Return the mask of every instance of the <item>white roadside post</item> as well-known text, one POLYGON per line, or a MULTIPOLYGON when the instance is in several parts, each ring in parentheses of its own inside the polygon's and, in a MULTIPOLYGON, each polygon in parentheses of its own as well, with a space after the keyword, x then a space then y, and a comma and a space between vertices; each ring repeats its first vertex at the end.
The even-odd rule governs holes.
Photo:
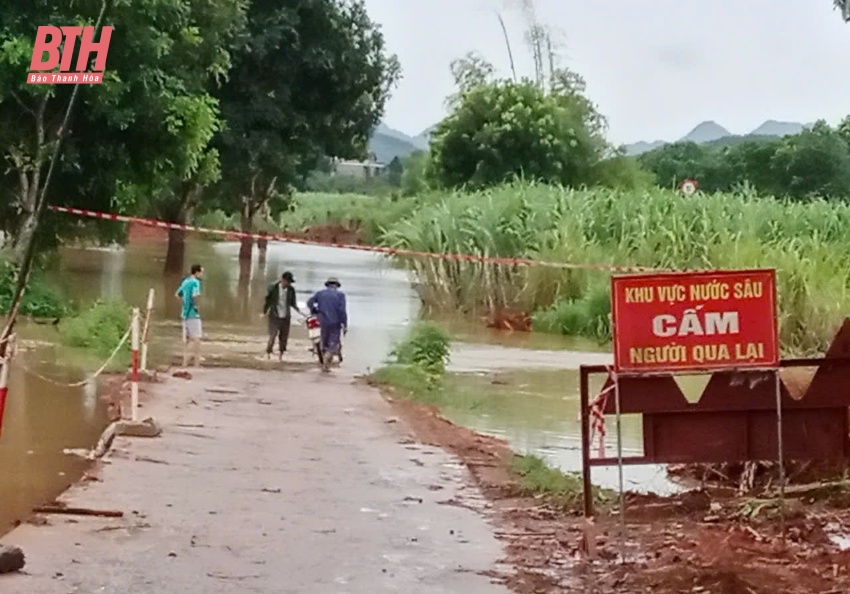
POLYGON ((146 313, 142 335, 141 348, 141 358, 140 367, 141 371, 147 371, 147 360, 148 350, 149 330, 151 317, 154 304, 155 291, 152 287, 149 291, 146 309, 146 313))
POLYGON ((137 422, 139 390, 138 386, 139 364, 140 332, 140 313, 139 308, 133 308, 132 315, 131 329, 132 351, 131 386, 131 421, 137 422))

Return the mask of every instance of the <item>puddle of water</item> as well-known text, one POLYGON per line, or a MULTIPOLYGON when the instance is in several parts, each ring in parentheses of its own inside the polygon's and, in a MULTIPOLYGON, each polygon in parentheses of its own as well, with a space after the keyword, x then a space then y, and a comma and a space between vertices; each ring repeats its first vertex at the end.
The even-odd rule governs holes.
POLYGON ((843 527, 836 523, 829 523, 824 527, 830 541, 842 551, 850 550, 850 535, 843 528, 843 527))

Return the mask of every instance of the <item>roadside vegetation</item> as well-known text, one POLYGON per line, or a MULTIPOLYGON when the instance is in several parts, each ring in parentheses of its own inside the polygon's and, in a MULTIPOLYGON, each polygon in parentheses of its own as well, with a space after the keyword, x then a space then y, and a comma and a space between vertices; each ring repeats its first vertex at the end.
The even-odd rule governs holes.
MULTIPOLYGON (((57 291, 47 285, 46 280, 36 273, 31 279, 27 291, 21 304, 20 315, 38 318, 62 318, 68 311, 68 307, 66 302, 57 291)), ((15 278, 19 268, 0 252, 0 317, 8 315, 13 302, 15 278)))
MULTIPOLYGON (((119 344, 127 331, 131 320, 131 310, 129 305, 122 301, 98 301, 65 320, 60 325, 60 333, 63 344, 71 347, 85 349, 101 357, 108 357, 119 344)), ((130 352, 130 343, 128 339, 124 346, 123 351, 130 352)))
MULTIPOLYGON (((50 321, 58 330, 58 339, 61 344, 100 357, 109 356, 118 345, 128 328, 130 321, 130 306, 121 300, 99 301, 83 308, 64 297, 59 289, 50 285, 40 274, 35 274, 30 282, 22 304, 20 315, 37 320, 42 323, 50 321)), ((12 298, 13 279, 16 273, 16 266, 0 256, 0 319, 8 314, 12 298)), ((126 355, 116 360, 126 363, 128 359, 126 355)), ((129 354, 130 346, 128 340, 126 350, 129 354)))

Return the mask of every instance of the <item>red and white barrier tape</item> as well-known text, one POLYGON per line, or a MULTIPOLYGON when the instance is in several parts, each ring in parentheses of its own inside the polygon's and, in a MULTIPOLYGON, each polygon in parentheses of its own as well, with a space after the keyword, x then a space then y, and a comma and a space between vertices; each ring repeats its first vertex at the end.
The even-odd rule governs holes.
POLYGON ((491 257, 454 253, 423 252, 413 250, 351 244, 318 242, 276 234, 251 233, 168 222, 154 219, 135 217, 61 206, 47 206, 51 211, 98 219, 129 223, 135 223, 152 227, 206 233, 232 237, 258 239, 303 245, 354 250, 385 254, 390 256, 423 257, 447 260, 519 266, 538 266, 563 269, 585 269, 624 273, 635 272, 663 272, 663 270, 648 267, 552 262, 522 258, 491 257))
POLYGON ((600 458, 605 458, 606 421, 604 412, 609 394, 614 390, 614 383, 600 392, 596 399, 590 403, 589 408, 591 419, 591 433, 590 440, 592 441, 594 437, 598 437, 598 454, 600 458))

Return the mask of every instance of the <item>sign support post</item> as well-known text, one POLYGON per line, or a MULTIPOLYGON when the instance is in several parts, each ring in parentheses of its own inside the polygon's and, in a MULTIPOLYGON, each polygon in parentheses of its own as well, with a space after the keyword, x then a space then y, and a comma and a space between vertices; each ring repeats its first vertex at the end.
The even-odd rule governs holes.
POLYGON ((584 512, 585 518, 589 518, 593 516, 593 497, 590 460, 590 429, 589 392, 589 376, 585 369, 581 367, 580 372, 580 406, 582 453, 582 467, 584 502, 584 512))
POLYGON ((620 552, 622 565, 626 563, 626 556, 625 552, 627 533, 626 535, 625 504, 624 472, 622 443, 622 419, 620 403, 620 398, 619 381, 616 372, 612 372, 614 385, 616 416, 617 439, 618 472, 619 490, 620 524, 620 552))
POLYGON ((781 380, 779 371, 777 368, 774 373, 776 396, 777 418, 777 436, 779 475, 779 483, 780 488, 779 503, 782 539, 785 540, 786 532, 785 501, 785 480, 784 457, 783 424, 781 390, 781 380))

